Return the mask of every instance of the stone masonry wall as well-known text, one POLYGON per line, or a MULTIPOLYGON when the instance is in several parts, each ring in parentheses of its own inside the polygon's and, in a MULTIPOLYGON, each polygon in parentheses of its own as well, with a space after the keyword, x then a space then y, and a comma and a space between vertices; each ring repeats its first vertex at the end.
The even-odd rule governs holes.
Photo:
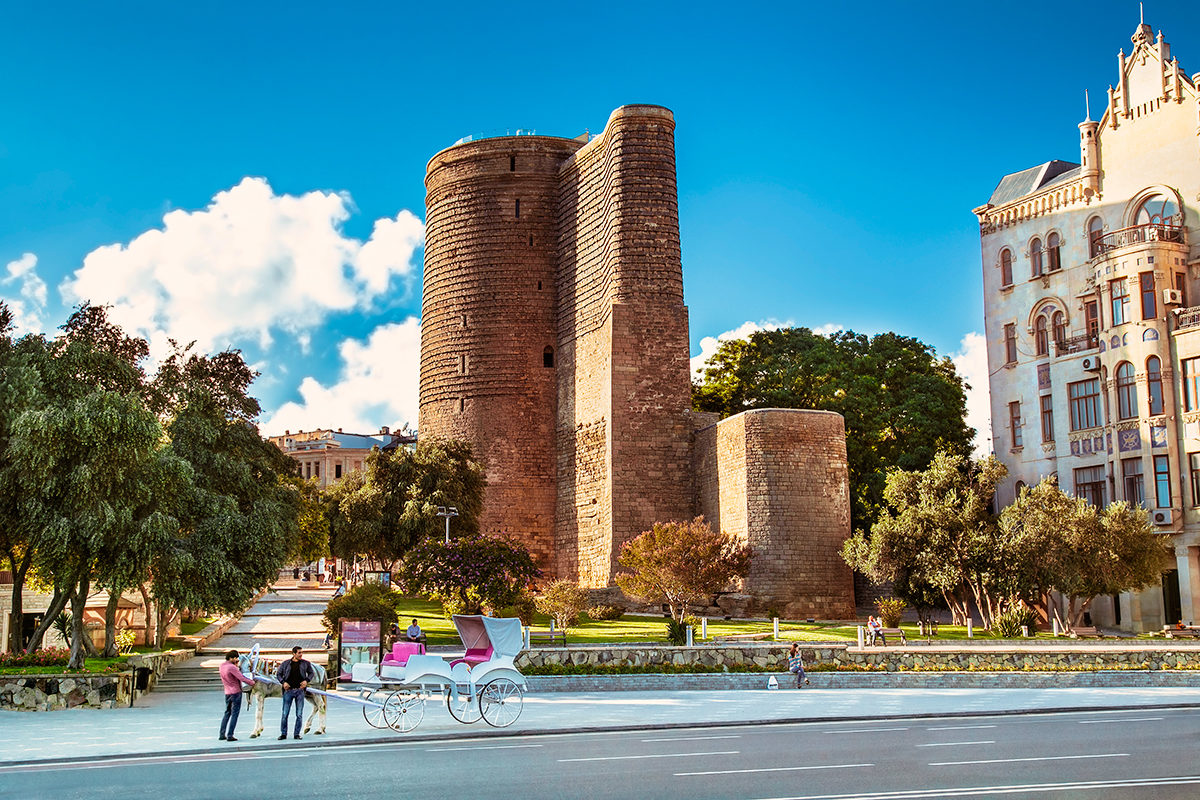
POLYGON ((841 416, 832 412, 774 409, 744 412, 696 433, 694 451, 697 504, 713 526, 743 538, 752 548, 751 570, 745 582, 745 591, 756 599, 760 610, 771 604, 783 617, 796 618, 850 619, 855 616, 852 574, 838 553, 842 543, 850 534, 848 484, 844 426, 841 416))

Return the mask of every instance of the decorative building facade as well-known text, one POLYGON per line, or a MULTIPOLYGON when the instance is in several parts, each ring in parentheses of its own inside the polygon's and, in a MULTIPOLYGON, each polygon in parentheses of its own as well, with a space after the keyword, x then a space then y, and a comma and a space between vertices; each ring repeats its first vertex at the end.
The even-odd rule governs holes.
POLYGON ((1010 472, 996 499, 1001 507, 1012 501, 1020 487, 1056 474, 1061 488, 1099 504, 1121 499, 1147 507, 1156 529, 1175 544, 1175 569, 1164 574, 1161 587, 1093 602, 1093 621, 1132 630, 1153 630, 1165 623, 1200 621, 1200 294, 1196 269, 1200 259, 1200 75, 1186 76, 1161 34, 1140 23, 1132 38, 1132 53, 1119 52, 1117 77, 1100 120, 1079 123, 1080 163, 1052 161, 1003 177, 987 203, 974 210, 980 225, 994 451, 1010 472))
POLYGON ((351 472, 363 469, 366 457, 374 447, 383 449, 415 443, 415 436, 407 432, 392 433, 385 425, 378 434, 361 434, 345 433, 341 430, 323 429, 308 431, 286 432, 282 435, 268 437, 269 440, 297 462, 299 475, 305 479, 316 479, 321 488, 332 484, 351 472))
POLYGON ((625 106, 613 112, 603 132, 594 137, 507 136, 459 143, 434 155, 427 168, 427 221, 422 317, 419 424, 421 434, 467 439, 489 475, 482 525, 484 532, 521 538, 546 572, 594 588, 610 587, 621 545, 659 522, 705 514, 710 523, 751 543, 754 555, 745 591, 789 616, 854 617, 852 579, 837 550, 850 531, 844 423, 836 413, 771 410, 751 412, 724 420, 690 411, 688 315, 684 304, 674 150, 674 116, 659 106, 625 106))

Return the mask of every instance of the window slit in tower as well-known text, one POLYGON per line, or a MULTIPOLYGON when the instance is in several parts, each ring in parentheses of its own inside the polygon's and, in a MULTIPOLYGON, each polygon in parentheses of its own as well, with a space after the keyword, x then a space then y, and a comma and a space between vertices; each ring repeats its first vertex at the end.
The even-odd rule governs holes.
POLYGON ((515 199, 515 217, 520 219, 520 199, 515 199))
POLYGON ((529 237, 529 246, 532 247, 533 245, 533 237, 531 234, 529 237))
POLYGON ((547 368, 554 368, 554 354, 552 346, 546 346, 543 353, 543 366, 547 368))
POLYGON ((510 156, 510 171, 515 171, 516 163, 515 156, 510 156))
POLYGON ((539 280, 537 284, 537 288, 539 291, 542 290, 542 281, 539 280))

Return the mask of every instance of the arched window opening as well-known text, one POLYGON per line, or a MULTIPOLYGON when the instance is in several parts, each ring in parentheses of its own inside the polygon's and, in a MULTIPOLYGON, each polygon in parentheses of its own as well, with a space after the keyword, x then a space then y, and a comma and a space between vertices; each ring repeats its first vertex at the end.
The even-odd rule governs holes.
POLYGON ((1088 229, 1089 249, 1090 257, 1094 258, 1101 254, 1102 250, 1101 240, 1103 236, 1104 222, 1099 216, 1092 218, 1089 224, 1088 229))
POLYGON ((1056 311, 1053 315, 1052 320, 1053 338, 1056 345, 1060 348, 1064 347, 1067 337, 1067 331, 1065 314, 1061 311, 1056 311))
POLYGON ((1044 356, 1048 354, 1048 343, 1047 320, 1045 315, 1039 315, 1035 321, 1035 347, 1037 356, 1044 356))
POLYGON ((1031 277, 1040 277, 1043 273, 1043 258, 1042 243, 1040 238, 1034 238, 1030 245, 1031 267, 1031 277))
POLYGON ((543 352, 543 366, 546 368, 552 368, 555 366, 554 361, 554 352, 552 346, 546 346, 543 352))
POLYGON ((1005 247, 1000 254, 1000 263, 1002 276, 1002 286, 1010 286, 1013 284, 1012 251, 1005 247))
POLYGON ((1173 199, 1164 194, 1158 193, 1146 199, 1139 208, 1135 218, 1135 225, 1173 225, 1178 224, 1179 207, 1173 199))
POLYGON ((1161 362, 1157 356, 1150 356, 1146 362, 1149 403, 1149 415, 1160 415, 1164 413, 1161 367, 1161 362))
POLYGON ((1138 406, 1135 385, 1135 371, 1131 362, 1122 362, 1115 371, 1118 406, 1118 420, 1124 420, 1138 417, 1138 406))
POLYGON ((1047 240, 1047 251, 1048 267, 1049 271, 1058 271, 1061 267, 1061 257, 1060 253, 1061 245, 1061 240, 1058 234, 1055 232, 1048 235, 1047 240))

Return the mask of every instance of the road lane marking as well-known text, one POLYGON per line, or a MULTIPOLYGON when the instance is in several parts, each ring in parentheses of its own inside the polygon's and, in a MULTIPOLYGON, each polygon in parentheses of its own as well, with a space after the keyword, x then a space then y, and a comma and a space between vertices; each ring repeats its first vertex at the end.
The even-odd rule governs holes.
POLYGON ((926 730, 933 731, 959 730, 980 729, 990 729, 998 727, 996 724, 986 724, 984 725, 969 725, 953 726, 931 727, 926 730))
POLYGON ((868 733, 877 732, 900 731, 910 730, 908 727, 889 727, 885 728, 860 729, 842 730, 827 731, 831 734, 845 734, 868 733))
POLYGON ((429 748, 424 749, 427 752, 444 752, 461 751, 492 750, 532 748, 540 748, 544 746, 540 744, 523 744, 521 745, 469 746, 463 747, 429 748))
POLYGON ((939 747, 954 746, 977 745, 984 745, 995 744, 995 740, 983 740, 979 741, 948 742, 936 743, 917 744, 916 747, 939 747))
POLYGON ((1093 754, 1064 756, 1030 757, 950 762, 934 762, 928 765, 932 766, 973 765, 1024 762, 1034 762, 1064 760, 1092 759, 1116 757, 1129 757, 1129 753, 1110 753, 1106 754, 1093 754))
POLYGON ((1074 793, 1082 789, 1094 789, 1183 785, 1200 784, 1200 774, 1191 776, 1083 781, 1059 783, 984 786, 965 787, 842 794, 831 794, 762 798, 756 800, 916 800, 952 797, 989 796, 1004 794, 1044 793, 1069 791, 1074 793))
POLYGON ((716 751, 712 752, 678 753, 670 754, 650 754, 600 757, 585 757, 558 759, 558 763, 577 762, 585 762, 663 758, 691 757, 740 754, 740 751, 716 751))
POLYGON ((675 777, 692 776, 705 776, 731 774, 763 773, 772 772, 857 768, 874 767, 873 763, 860 763, 856 764, 814 765, 767 768, 753 768, 733 770, 723 770, 675 773, 675 777))
POLYGON ((739 735, 713 735, 711 736, 681 737, 671 738, 655 738, 641 739, 640 742, 659 742, 682 741, 710 740, 715 739, 736 739, 742 737, 739 735))
POLYGON ((1083 720, 1077 721, 1077 724, 1123 724, 1133 722, 1160 721, 1164 719, 1163 717, 1154 717, 1152 718, 1115 719, 1091 720, 1083 720))

